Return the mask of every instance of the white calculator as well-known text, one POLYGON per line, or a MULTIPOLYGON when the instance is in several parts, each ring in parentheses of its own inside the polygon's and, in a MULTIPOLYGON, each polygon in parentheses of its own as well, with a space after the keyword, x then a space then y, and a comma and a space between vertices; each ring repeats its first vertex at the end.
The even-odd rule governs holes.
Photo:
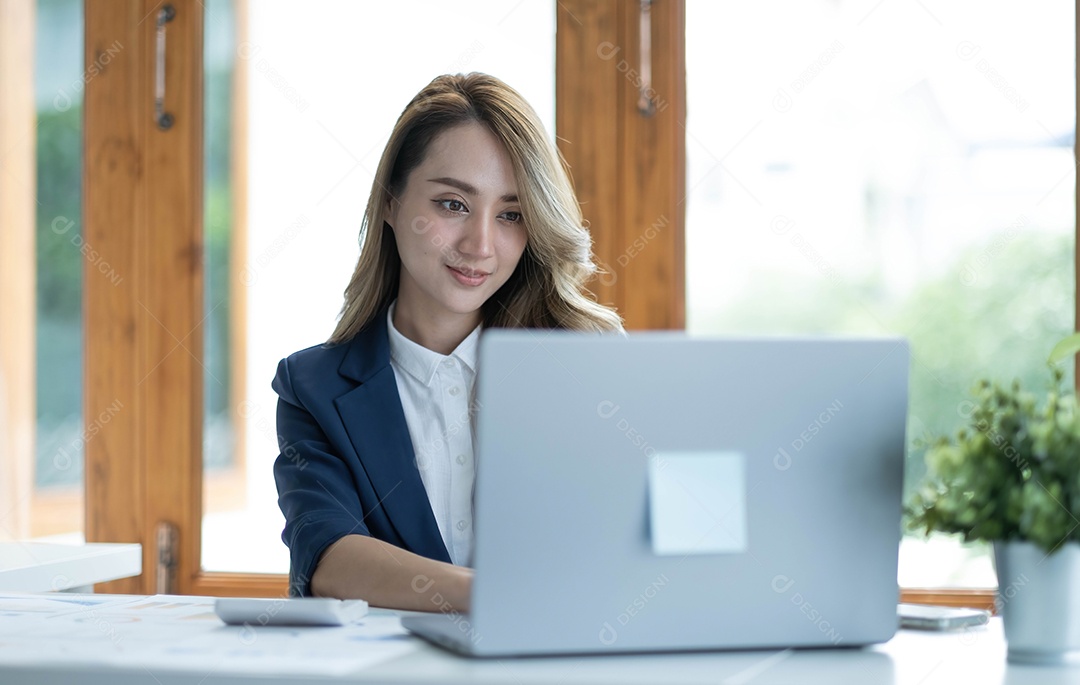
POLYGON ((215 603, 215 613, 227 624, 257 626, 340 626, 355 622, 368 613, 368 603, 363 600, 341 600, 330 598, 218 598, 215 603))

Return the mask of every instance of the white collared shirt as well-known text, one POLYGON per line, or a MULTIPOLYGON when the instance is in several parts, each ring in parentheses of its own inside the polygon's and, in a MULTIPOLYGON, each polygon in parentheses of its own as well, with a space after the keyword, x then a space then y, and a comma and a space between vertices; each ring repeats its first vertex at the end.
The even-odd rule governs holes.
POLYGON ((470 565, 473 544, 473 491, 475 476, 473 422, 474 415, 473 404, 480 326, 473 330, 448 357, 430 350, 404 336, 392 325, 396 301, 390 307, 387 315, 391 362, 420 475, 445 546, 454 565, 470 565))

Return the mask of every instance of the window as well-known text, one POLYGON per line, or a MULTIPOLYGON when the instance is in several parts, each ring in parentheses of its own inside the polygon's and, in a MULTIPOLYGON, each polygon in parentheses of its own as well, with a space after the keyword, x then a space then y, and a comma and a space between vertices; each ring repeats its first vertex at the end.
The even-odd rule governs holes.
MULTIPOLYGON (((1072 2, 1025 7, 1023 21, 1040 27, 1039 32, 1017 32, 1015 8, 1007 3, 964 2, 934 3, 787 1, 734 4, 690 0, 687 4, 687 175, 687 329, 697 333, 832 334, 904 335, 912 344, 906 487, 909 494, 924 473, 923 454, 931 436, 954 432, 964 422, 962 403, 976 378, 1019 379, 1029 388, 1043 388, 1049 379, 1044 362, 1054 341, 1073 329, 1074 295, 1075 16, 1072 2)), ((985 545, 960 546, 955 540, 904 538, 899 581, 905 587, 993 587, 996 583, 985 545)))
MULTIPOLYGON (((126 408, 87 447, 88 539, 144 542, 146 569, 154 568, 156 524, 174 520, 180 528, 178 591, 253 595, 282 593, 284 578, 213 571, 284 571, 287 564, 270 465, 277 452, 270 378, 278 358, 329 336, 357 250, 356 238, 374 163, 399 109, 435 72, 494 71, 524 92, 549 123, 558 106, 558 142, 569 163, 606 274, 594 285, 601 300, 618 305, 632 329, 682 326, 696 332, 904 334, 915 347, 909 484, 918 477, 926 436, 954 428, 956 404, 975 375, 1022 376, 1037 386, 1043 343, 1070 329, 1073 298, 1073 9, 1032 19, 1047 28, 1038 44, 997 40, 1006 6, 873 2, 770 2, 764 8, 689 1, 660 0, 647 6, 651 26, 638 3, 532 0, 514 5, 413 2, 401 7, 317 5, 287 14, 261 4, 212 0, 203 16, 181 12, 168 28, 175 128, 160 136, 136 104, 153 99, 152 86, 130 66, 153 55, 153 33, 133 25, 121 2, 87 2, 87 34, 108 45, 120 35, 126 48, 107 74, 91 81, 86 100, 87 228, 96 247, 125 277, 122 297, 95 271, 86 272, 86 401, 101 409, 122 395, 126 408), (653 113, 639 113, 645 30, 650 30, 653 113), (123 144, 138 140, 136 163, 168 156, 171 165, 128 165, 123 144), (138 347, 109 324, 122 318, 136 328, 138 347), (205 271, 189 268, 194 246, 205 256, 205 271), (146 219, 167 230, 137 232, 146 219)), ((984 553, 945 542, 904 541, 903 585, 992 585, 984 553)), ((155 588, 152 572, 107 586, 113 591, 144 592, 155 588)))
POLYGON ((288 572, 288 553, 279 536, 285 522, 278 508, 272 465, 278 451, 275 422, 276 396, 270 388, 278 360, 300 349, 326 341, 332 331, 358 254, 357 237, 375 169, 389 133, 404 105, 437 73, 490 71, 524 93, 554 137, 554 5, 543 0, 508 5, 494 0, 457 5, 440 2, 310 5, 301 14, 285 6, 252 3, 241 40, 229 34, 228 2, 207 2, 206 47, 206 285, 205 476, 202 565, 208 571, 288 572), (228 135, 229 63, 246 71, 245 114, 233 135, 228 135), (247 186, 229 185, 228 143, 246 134, 246 156, 232 162, 246 170, 247 186), (246 225, 229 224, 229 194, 247 206, 246 225), (231 340, 227 328, 233 312, 245 312, 231 340), (230 228, 247 233, 241 242, 229 237, 230 228), (245 250, 229 261, 229 245, 245 250), (238 378, 243 386, 228 388, 238 378))
POLYGON ((28 0, 8 4, 0 28, 0 87, 5 101, 0 107, 0 254, 0 311, 4 312, 0 345, 0 442, 4 452, 0 465, 0 538, 45 538, 79 542, 83 528, 83 449, 96 435, 96 427, 112 418, 109 413, 84 419, 81 406, 82 364, 81 278, 84 269, 110 269, 84 237, 81 225, 82 94, 89 72, 84 71, 82 51, 82 3, 77 0, 28 0))
POLYGON ((82 55, 82 4, 76 0, 38 1, 35 53, 35 102, 37 110, 36 149, 36 267, 37 271, 36 382, 37 422, 34 479, 35 494, 31 536, 82 533, 82 482, 83 448, 96 422, 109 421, 110 413, 92 417, 85 424, 81 406, 82 376, 82 343, 81 281, 84 268, 110 268, 87 243, 81 229, 82 127, 83 60, 82 55))

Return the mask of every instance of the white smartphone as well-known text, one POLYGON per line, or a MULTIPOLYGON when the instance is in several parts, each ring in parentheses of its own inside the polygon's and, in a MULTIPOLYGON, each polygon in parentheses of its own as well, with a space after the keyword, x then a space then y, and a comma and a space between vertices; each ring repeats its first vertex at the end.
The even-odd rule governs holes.
POLYGON ((923 630, 944 631, 967 627, 983 625, 988 622, 990 614, 986 611, 977 609, 945 607, 940 606, 899 603, 898 608, 898 614, 901 628, 906 628, 923 630))
POLYGON ((227 624, 257 626, 340 626, 355 622, 368 613, 368 603, 363 600, 341 600, 330 598, 279 598, 275 599, 253 598, 218 598, 215 603, 215 613, 227 624))

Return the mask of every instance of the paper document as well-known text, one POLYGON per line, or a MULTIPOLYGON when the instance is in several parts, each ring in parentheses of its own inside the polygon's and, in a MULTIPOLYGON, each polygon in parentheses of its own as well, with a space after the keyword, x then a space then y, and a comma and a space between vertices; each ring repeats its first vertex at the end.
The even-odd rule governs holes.
POLYGON ((197 672, 202 676, 218 673, 330 676, 354 673, 413 651, 418 643, 401 627, 399 617, 391 612, 375 610, 360 622, 341 627, 299 628, 225 625, 214 613, 214 597, 150 596, 51 594, 47 595, 0 594, 0 615, 6 628, 0 636, 0 667, 41 663, 67 665, 101 665, 144 668, 149 672, 197 672))

